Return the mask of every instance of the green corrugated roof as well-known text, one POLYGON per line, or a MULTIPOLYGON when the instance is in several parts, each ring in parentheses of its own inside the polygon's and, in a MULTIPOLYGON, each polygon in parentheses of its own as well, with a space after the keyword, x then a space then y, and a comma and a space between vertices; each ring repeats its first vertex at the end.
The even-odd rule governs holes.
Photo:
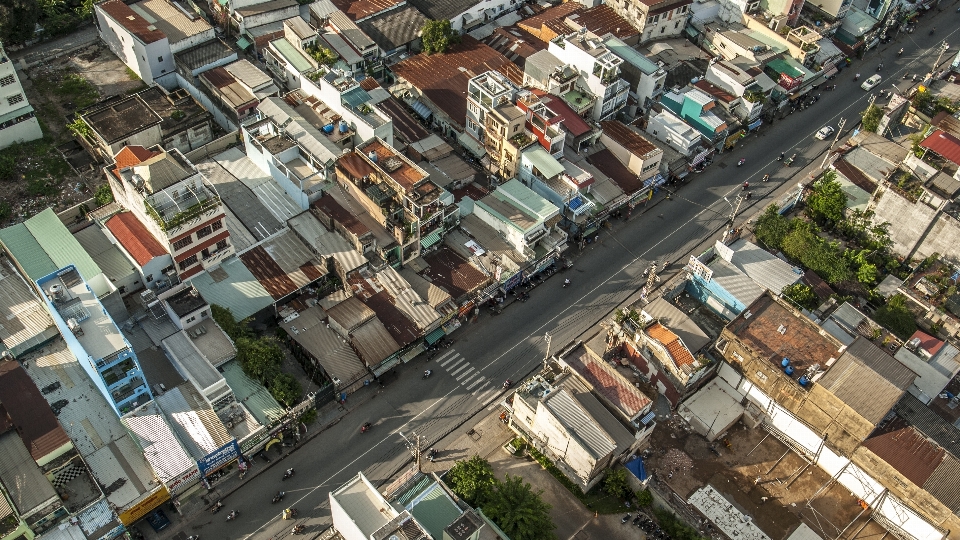
POLYGON ((243 402, 246 407, 262 425, 268 425, 284 416, 286 410, 274 399, 266 388, 244 374, 237 360, 231 360, 220 366, 225 380, 234 393, 238 402, 243 402))
POLYGON ((56 265, 44 251, 33 235, 27 228, 25 224, 21 223, 0 230, 0 240, 12 258, 16 260, 29 279, 35 281, 59 269, 56 265))
MULTIPOLYGON (((498 187, 494 194, 499 199, 506 201, 503 195, 505 194, 520 202, 528 209, 536 214, 539 219, 544 221, 557 214, 559 210, 557 206, 542 197, 515 178, 498 187), (502 190, 503 194, 497 193, 502 190)), ((541 147, 537 146, 536 148, 552 161, 551 168, 555 163, 560 169, 553 176, 565 172, 565 168, 541 147)), ((538 169, 546 175, 545 170, 540 168, 542 166, 535 161, 531 160, 538 169)), ((527 155, 526 151, 523 155, 527 155)))
POLYGON ((785 73, 789 76, 794 78, 803 75, 803 71, 785 60, 780 58, 769 61, 766 65, 778 73, 785 73))
POLYGON ((48 208, 25 222, 26 227, 32 234, 43 249, 57 267, 56 270, 73 264, 85 281, 89 282, 102 273, 101 269, 80 244, 71 234, 52 209, 48 208))
POLYGON ((282 37, 271 42, 275 49, 298 71, 302 73, 314 69, 313 65, 305 55, 291 43, 282 37))
POLYGON ((461 515, 461 511, 436 482, 433 486, 412 502, 408 510, 433 538, 444 538, 443 530, 450 525, 461 515))
POLYGON ((245 318, 273 304, 273 299, 251 272, 247 269, 239 258, 235 258, 223 263, 220 267, 209 272, 201 272, 190 280, 206 301, 211 304, 216 304, 229 309, 238 320, 245 318))
POLYGON ((611 35, 604 40, 605 46, 615 55, 639 69, 644 73, 650 75, 654 73, 660 69, 658 65, 642 54, 614 36, 611 35))

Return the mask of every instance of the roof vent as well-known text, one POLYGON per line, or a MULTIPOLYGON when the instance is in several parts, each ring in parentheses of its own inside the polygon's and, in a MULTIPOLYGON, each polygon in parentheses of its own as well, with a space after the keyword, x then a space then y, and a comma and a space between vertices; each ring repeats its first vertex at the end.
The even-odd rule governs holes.
POLYGON ((147 29, 151 31, 156 31, 157 29, 157 27, 156 26, 151 24, 147 26, 147 29))
POLYGON ((787 329, 787 327, 783 325, 780 325, 778 328, 777 332, 782 335, 784 335, 787 329))

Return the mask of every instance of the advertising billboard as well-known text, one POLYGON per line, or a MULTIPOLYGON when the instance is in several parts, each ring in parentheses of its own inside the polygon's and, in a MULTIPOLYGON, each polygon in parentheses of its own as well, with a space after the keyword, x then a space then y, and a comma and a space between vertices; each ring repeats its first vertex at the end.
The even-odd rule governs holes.
POLYGON ((209 454, 197 462, 198 467, 202 476, 205 477, 237 459, 240 454, 240 449, 235 439, 234 439, 209 454))

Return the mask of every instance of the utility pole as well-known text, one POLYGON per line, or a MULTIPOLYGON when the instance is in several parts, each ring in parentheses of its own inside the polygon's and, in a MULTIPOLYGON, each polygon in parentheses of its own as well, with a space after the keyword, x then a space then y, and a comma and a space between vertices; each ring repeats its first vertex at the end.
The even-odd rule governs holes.
POLYGON ((399 434, 405 441, 408 449, 412 452, 416 461, 418 472, 422 472, 421 457, 422 452, 421 449, 421 437, 414 432, 410 434, 416 439, 412 441, 405 436, 402 432, 398 432, 399 434))
POLYGON ((546 352, 544 360, 544 369, 548 368, 548 364, 550 355, 552 336, 548 331, 545 335, 545 338, 547 347, 546 348, 546 352))
POLYGON ((724 233, 721 239, 721 243, 725 241, 732 230, 735 220, 743 201, 745 200, 745 194, 741 194, 736 197, 735 203, 730 202, 726 197, 722 198, 731 206, 732 211, 729 220, 729 227, 725 229, 724 233))
MULTIPOLYGON (((841 118, 838 124, 837 128, 836 135, 832 141, 825 154, 824 159, 820 167, 821 171, 825 168, 833 147, 838 142, 845 124, 845 118, 841 118)), ((873 96, 871 96, 871 106, 872 104, 873 96)))
POLYGON ((938 57, 931 70, 931 76, 937 69, 942 58, 944 54, 948 49, 948 44, 945 40, 940 44, 938 57))

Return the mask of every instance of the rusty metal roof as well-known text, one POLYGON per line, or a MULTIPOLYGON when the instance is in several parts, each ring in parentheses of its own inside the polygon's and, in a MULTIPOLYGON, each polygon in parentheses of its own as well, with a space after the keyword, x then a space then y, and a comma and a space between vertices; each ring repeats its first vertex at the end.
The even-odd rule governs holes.
POLYGON ((644 158, 649 155, 658 151, 662 152, 659 148, 651 143, 638 133, 634 131, 619 121, 613 120, 600 122, 603 133, 637 157, 644 158))
POLYGON ((293 231, 287 231, 240 255, 244 264, 276 302, 306 286, 327 274, 326 262, 318 258, 297 236, 293 231))
POLYGON ((506 57, 490 47, 465 34, 460 43, 452 47, 444 54, 427 55, 422 53, 409 58, 393 66, 393 71, 396 76, 407 81, 416 88, 433 104, 460 126, 465 121, 467 105, 466 99, 468 82, 470 78, 488 71, 499 71, 517 85, 522 85, 523 72, 506 57))
POLYGON ((915 484, 920 486, 924 485, 943 460, 946 453, 944 449, 928 439, 902 419, 898 417, 895 418, 876 430, 862 445, 867 448, 915 484))
POLYGON ((590 32, 601 37, 609 33, 621 39, 629 39, 638 35, 639 31, 628 21, 617 13, 608 5, 602 4, 570 15, 566 19, 568 27, 573 24, 587 28, 590 32))
POLYGON ((34 460, 38 461, 71 441, 38 388, 30 377, 17 361, 8 360, 0 362, 0 403, 9 421, 17 431, 34 460))

